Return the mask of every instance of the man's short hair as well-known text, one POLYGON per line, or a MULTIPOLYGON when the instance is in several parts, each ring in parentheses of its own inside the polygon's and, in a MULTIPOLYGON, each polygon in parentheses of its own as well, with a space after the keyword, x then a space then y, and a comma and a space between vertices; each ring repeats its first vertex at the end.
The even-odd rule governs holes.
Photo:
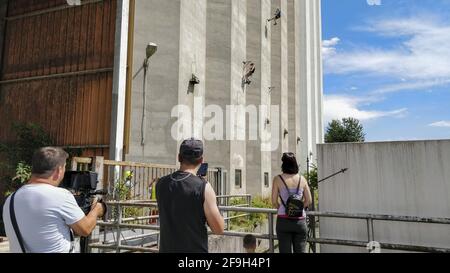
POLYGON ((41 177, 48 178, 54 170, 55 171, 59 167, 66 165, 66 161, 69 156, 67 152, 60 148, 50 147, 45 147, 35 151, 32 160, 32 174, 41 177))
POLYGON ((252 248, 256 247, 256 237, 252 235, 246 235, 244 238, 244 248, 252 248))

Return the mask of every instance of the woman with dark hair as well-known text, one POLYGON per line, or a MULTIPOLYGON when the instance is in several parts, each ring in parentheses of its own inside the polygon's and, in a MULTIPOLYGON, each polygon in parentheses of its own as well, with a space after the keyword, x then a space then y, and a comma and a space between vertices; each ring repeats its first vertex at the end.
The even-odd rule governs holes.
POLYGON ((306 216, 304 211, 311 203, 311 193, 306 179, 299 174, 299 167, 294 153, 284 153, 282 159, 282 173, 274 178, 272 190, 272 204, 278 211, 277 225, 276 229, 279 242, 280 253, 306 253, 306 248, 307 233, 306 216), (292 208, 294 203, 297 205, 301 203, 303 207, 298 211, 287 211, 286 207, 292 208))

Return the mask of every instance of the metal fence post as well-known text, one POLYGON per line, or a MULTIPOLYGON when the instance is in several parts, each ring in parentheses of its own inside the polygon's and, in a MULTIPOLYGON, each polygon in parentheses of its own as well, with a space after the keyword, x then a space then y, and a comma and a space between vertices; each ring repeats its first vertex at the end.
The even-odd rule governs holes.
POLYGON ((120 226, 122 222, 122 209, 119 203, 117 205, 117 221, 116 219, 117 227, 117 238, 116 253, 120 253, 121 239, 121 230, 120 226))
POLYGON ((368 237, 368 241, 371 242, 375 240, 374 235, 373 219, 371 218, 367 218, 367 227, 368 237))
MULTIPOLYGON (((311 236, 315 241, 316 238, 316 227, 315 223, 316 223, 315 215, 310 215, 310 222, 311 236)), ((311 244, 311 250, 314 252, 312 253, 317 253, 316 244, 315 242, 309 244, 311 244)))
POLYGON ((268 213, 269 232, 269 251, 270 253, 274 253, 274 226, 273 215, 270 213, 268 213))
MULTIPOLYGON (((229 213, 227 210, 226 215, 227 221, 226 219, 227 225, 227 231, 231 230, 230 229, 230 224, 229 213)), ((228 207, 229 205, 229 200, 226 196, 225 201, 225 206, 228 207)))
POLYGON ((92 160, 92 171, 98 174, 98 180, 99 184, 98 185, 97 190, 102 190, 106 189, 106 188, 104 184, 104 157, 94 157, 92 160))

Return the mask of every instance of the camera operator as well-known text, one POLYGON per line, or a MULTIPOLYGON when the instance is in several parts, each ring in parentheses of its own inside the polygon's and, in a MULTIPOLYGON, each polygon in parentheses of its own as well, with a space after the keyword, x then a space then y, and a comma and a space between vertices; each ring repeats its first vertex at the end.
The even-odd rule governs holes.
POLYGON ((69 155, 61 148, 45 147, 35 152, 32 159, 32 175, 29 182, 7 199, 3 211, 3 218, 5 223, 6 233, 10 242, 10 252, 15 253, 69 253, 74 251, 72 230, 79 236, 88 237, 96 225, 97 218, 102 217, 104 210, 100 203, 94 202, 90 213, 86 216, 77 203, 73 195, 67 190, 58 187, 64 177, 66 161, 69 155), (13 210, 9 207, 13 204, 13 210))

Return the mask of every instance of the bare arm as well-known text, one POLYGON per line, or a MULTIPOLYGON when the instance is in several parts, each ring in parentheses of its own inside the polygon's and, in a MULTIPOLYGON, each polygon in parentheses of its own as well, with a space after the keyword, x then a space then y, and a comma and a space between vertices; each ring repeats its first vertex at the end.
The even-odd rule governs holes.
POLYGON ((279 194, 278 189, 278 185, 276 176, 273 180, 272 193, 272 206, 276 209, 278 209, 280 206, 278 199, 279 194))
POLYGON ((311 206, 312 202, 312 198, 311 193, 307 180, 303 177, 301 178, 303 179, 305 184, 304 189, 304 200, 305 198, 304 204, 305 208, 309 208, 311 206))
POLYGON ((209 183, 207 183, 205 190, 205 196, 204 209, 208 224, 214 234, 218 235, 222 235, 224 231, 224 220, 218 208, 217 204, 216 195, 213 189, 209 183))
POLYGON ((95 227, 97 223, 97 218, 102 217, 104 213, 102 204, 96 203, 94 203, 93 208, 89 214, 81 220, 70 226, 73 231, 78 235, 83 237, 87 237, 91 234, 95 227))

